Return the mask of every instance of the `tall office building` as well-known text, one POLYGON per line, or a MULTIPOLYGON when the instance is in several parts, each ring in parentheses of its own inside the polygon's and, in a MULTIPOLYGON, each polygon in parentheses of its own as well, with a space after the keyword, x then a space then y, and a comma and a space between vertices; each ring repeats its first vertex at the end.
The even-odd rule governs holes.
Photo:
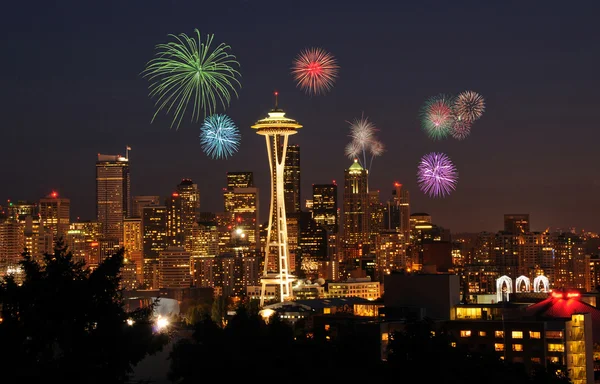
POLYGON ((125 256, 127 259, 132 261, 135 266, 135 272, 137 283, 143 283, 143 262, 142 217, 136 217, 134 218, 128 218, 124 220, 124 239, 123 244, 125 251, 125 256))
POLYGON ((225 213, 229 213, 233 221, 231 224, 233 230, 238 230, 242 231, 249 244, 250 247, 256 249, 260 248, 259 233, 259 189, 253 185, 253 172, 227 172, 227 187, 223 189, 224 205, 225 213))
POLYGON ((143 208, 142 226, 143 236, 142 234, 143 248, 143 277, 144 285, 148 288, 158 288, 158 262, 160 252, 169 246, 167 231, 167 206, 147 206, 143 208))
POLYGON ((368 242, 370 233, 369 226, 369 199, 368 190, 367 171, 359 164, 356 158, 353 163, 349 168, 345 170, 345 179, 343 198, 343 219, 344 237, 345 259, 358 256, 362 250, 362 245, 368 242))
POLYGON ((379 190, 372 190, 368 192, 369 206, 368 210, 369 214, 369 244, 373 248, 372 250, 370 246, 369 253, 373 250, 377 240, 378 235, 384 228, 384 221, 385 205, 381 203, 379 192, 379 190))
POLYGON ((184 230, 182 221, 183 217, 183 204, 181 196, 176 191, 173 194, 165 199, 165 205, 167 209, 167 235, 169 246, 182 247, 184 243, 184 230))
POLYGON ((588 291, 591 289, 590 282, 590 256, 585 251, 584 242, 582 238, 576 235, 569 233, 553 233, 551 236, 551 243, 555 251, 554 263, 555 265, 554 288, 574 288, 588 291))
POLYGON ((18 267, 18 264, 21 259, 22 254, 25 242, 24 227, 25 225, 15 220, 7 220, 7 221, 0 223, 0 277, 4 276, 7 271, 7 267, 13 269, 18 267))
POLYGON ((160 198, 159 196, 154 196, 133 196, 132 201, 132 209, 131 213, 128 217, 137 218, 141 218, 142 216, 143 208, 146 206, 150 206, 161 205, 160 198))
POLYGON ((315 221, 329 232, 337 233, 339 228, 338 223, 338 212, 337 185, 334 181, 332 184, 313 184, 312 189, 312 216, 315 221))
POLYGON ((287 213, 294 213, 301 210, 301 182, 300 159, 300 149, 299 145, 288 145, 286 153, 284 172, 284 195, 286 210, 287 213))
POLYGON ((128 157, 123 157, 120 155, 108 155, 98 154, 98 158, 96 164, 96 174, 97 220, 102 223, 102 233, 104 238, 116 239, 121 243, 123 240, 123 219, 128 216, 131 211, 130 206, 130 174, 128 157))
POLYGON ((504 214, 504 231, 510 233, 517 235, 523 233, 530 233, 530 225, 529 214, 504 214))
POLYGON ((181 200, 181 221, 183 232, 187 234, 193 225, 198 219, 200 208, 200 193, 198 187, 198 185, 188 178, 184 178, 177 186, 176 191, 178 193, 181 200))
POLYGON ((66 241, 66 237, 70 224, 70 200, 67 198, 60 198, 57 192, 54 191, 44 198, 41 198, 39 202, 39 212, 41 221, 41 225, 49 229, 51 232, 55 241, 60 238, 64 241, 66 241))
POLYGON ((402 233, 405 241, 409 241, 410 229, 410 203, 408 190, 402 188, 402 184, 398 182, 395 182, 392 192, 392 198, 388 200, 384 215, 384 228, 387 230, 396 230, 402 233))

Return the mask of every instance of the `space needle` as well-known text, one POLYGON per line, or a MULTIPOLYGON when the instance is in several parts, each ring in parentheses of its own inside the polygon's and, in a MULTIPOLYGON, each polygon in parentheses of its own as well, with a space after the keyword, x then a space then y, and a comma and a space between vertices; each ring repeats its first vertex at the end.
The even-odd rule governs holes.
POLYGON ((260 307, 264 305, 267 286, 278 285, 278 295, 280 303, 292 297, 292 283, 296 276, 290 275, 286 213, 284 199, 284 168, 289 136, 297 133, 297 129, 303 127, 298 122, 285 116, 285 112, 278 107, 278 92, 275 92, 275 107, 269 112, 267 117, 257 121, 251 128, 256 129, 256 133, 265 137, 271 177, 271 188, 270 211, 267 233, 267 240, 263 275, 261 279, 260 307))

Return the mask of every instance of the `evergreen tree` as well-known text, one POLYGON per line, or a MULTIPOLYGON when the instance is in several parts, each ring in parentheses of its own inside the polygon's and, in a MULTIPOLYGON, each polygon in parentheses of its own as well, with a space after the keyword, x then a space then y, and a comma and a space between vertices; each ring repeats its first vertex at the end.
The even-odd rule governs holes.
POLYGON ((95 383, 101 384, 126 382, 136 364, 149 354, 159 351, 168 341, 168 335, 154 333, 152 325, 153 305, 128 313, 119 288, 124 248, 106 258, 93 272, 86 268, 83 262, 75 261, 72 254, 62 242, 58 240, 53 253, 44 254, 38 262, 26 250, 20 263, 24 276, 22 284, 18 284, 12 276, 6 276, 0 284, 0 303, 2 307, 2 321, 0 325, 0 339, 2 343, 0 350, 0 360, 7 369, 3 371, 3 379, 10 378, 7 382, 25 381, 30 382, 95 383))

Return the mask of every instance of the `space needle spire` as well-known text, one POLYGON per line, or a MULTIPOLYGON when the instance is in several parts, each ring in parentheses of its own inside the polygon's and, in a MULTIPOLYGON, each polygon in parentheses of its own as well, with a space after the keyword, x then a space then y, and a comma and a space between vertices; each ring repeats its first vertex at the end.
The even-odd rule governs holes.
POLYGON ((298 129, 302 127, 298 122, 285 116, 285 112, 278 107, 278 91, 274 92, 275 100, 275 107, 269 112, 267 117, 257 121, 251 128, 256 129, 256 133, 265 137, 271 177, 271 190, 270 211, 267 232, 267 240, 263 275, 261 279, 261 288, 260 307, 264 305, 266 294, 266 287, 276 285, 278 298, 282 302, 292 297, 292 283, 296 276, 291 276, 289 267, 290 261, 288 245, 286 214, 284 196, 284 168, 289 136, 297 133, 298 129))

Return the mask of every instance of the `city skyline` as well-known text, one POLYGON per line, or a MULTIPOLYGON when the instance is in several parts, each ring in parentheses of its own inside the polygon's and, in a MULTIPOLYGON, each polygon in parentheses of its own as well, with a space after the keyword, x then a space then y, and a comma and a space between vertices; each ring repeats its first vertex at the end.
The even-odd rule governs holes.
MULTIPOLYGON (((454 232, 501 231, 504 213, 530 213, 532 230, 573 227, 600 232, 597 220, 599 179, 595 176, 594 145, 599 139, 594 116, 596 77, 591 64, 600 53, 594 43, 600 34, 593 26, 598 3, 581 3, 579 8, 564 9, 560 2, 544 2, 543 8, 530 4, 498 4, 493 10, 480 3, 434 1, 416 4, 360 3, 326 3, 307 13, 311 5, 295 6, 266 1, 260 4, 234 0, 229 6, 148 2, 142 10, 134 3, 107 1, 99 9, 89 4, 58 5, 41 4, 32 12, 27 5, 14 3, 4 7, 13 17, 3 25, 9 59, 0 65, 8 80, 0 95, 6 109, 0 177, 4 182, 0 195, 0 206, 8 199, 37 201, 53 191, 71 201, 72 218, 95 220, 95 180, 92 168, 97 154, 125 154, 125 146, 131 146, 131 194, 169 196, 184 177, 199 183, 201 211, 223 211, 222 191, 228 171, 253 171, 256 185, 261 191, 261 208, 268 207, 269 173, 261 139, 249 127, 274 106, 273 91, 279 91, 279 105, 307 128, 289 143, 301 146, 302 203, 310 196, 312 184, 342 183, 344 172, 353 162, 344 155, 351 120, 365 114, 376 126, 387 151, 375 159, 368 185, 380 191, 381 201, 389 200, 396 181, 411 193, 411 212, 428 212, 435 223, 454 232), (154 102, 148 98, 148 83, 139 75, 158 42, 165 42, 169 33, 190 33, 196 28, 215 35, 215 41, 229 43, 241 64, 242 88, 227 112, 239 127, 242 137, 239 152, 225 160, 212 160, 200 151, 199 123, 183 122, 179 130, 169 129, 169 119, 163 115, 150 124, 154 102), (419 127, 418 111, 425 99, 439 93, 454 93, 472 88, 486 97, 486 112, 466 140, 431 141, 419 127), (297 52, 311 46, 322 46, 336 56, 340 65, 339 78, 327 95, 308 96, 296 87, 288 71, 297 52), (445 199, 431 199, 418 190, 415 170, 421 155, 433 151, 447 152, 459 170, 457 189, 445 199), (450 32, 447 45, 437 43, 442 32, 450 32), (272 16, 272 22, 257 25, 256 21, 272 16), (202 13, 220 17, 197 17, 202 13), (41 61, 45 71, 36 70, 41 61)), ((260 219, 264 223, 269 217, 261 209, 260 219)))

